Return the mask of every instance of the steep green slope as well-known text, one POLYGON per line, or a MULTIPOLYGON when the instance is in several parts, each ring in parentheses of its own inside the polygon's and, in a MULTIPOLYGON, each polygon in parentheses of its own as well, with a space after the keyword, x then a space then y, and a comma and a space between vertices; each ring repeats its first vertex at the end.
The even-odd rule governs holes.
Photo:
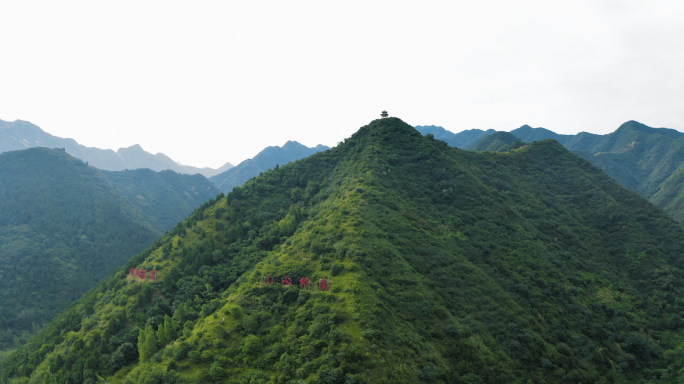
POLYGON ((154 227, 160 234, 172 228, 191 213, 194 209, 215 196, 220 192, 211 182, 200 174, 190 175, 179 174, 172 171, 166 171, 156 172, 149 169, 138 169, 126 171, 99 171, 106 181, 117 188, 118 192, 144 217, 146 222, 154 227))
POLYGON ((95 169, 59 150, 42 148, 36 148, 23 151, 5 152, 0 157, 0 350, 10 346, 17 331, 32 329, 33 324, 41 324, 66 308, 70 303, 126 262, 129 258, 147 247, 158 235, 142 221, 135 211, 101 176, 95 169))
POLYGON ((487 136, 473 145, 469 150, 478 151, 486 151, 503 152, 520 147, 524 144, 520 139, 508 132, 496 132, 487 136))
POLYGON ((211 200, 64 313, 8 360, 5 375, 17 381, 82 383, 104 378, 113 383, 210 382, 237 383, 514 383, 647 383, 676 376, 676 348, 682 340, 682 254, 684 250, 684 229, 644 199, 614 182, 599 170, 549 139, 504 153, 462 151, 425 137, 397 118, 375 120, 337 147, 265 173, 215 201, 211 200), (157 269, 160 278, 155 282, 129 276, 129 268, 157 269), (295 285, 303 275, 315 283, 308 291, 295 285), (295 287, 278 284, 286 276, 292 277, 295 287), (323 277, 331 281, 330 291, 320 289, 323 277), (263 282, 269 275, 276 278, 273 284, 263 282))
POLYGON ((211 181, 222 191, 226 193, 230 192, 234 187, 242 185, 246 181, 278 165, 283 165, 293 161, 307 157, 315 153, 329 149, 329 147, 322 145, 310 148, 294 141, 289 141, 281 147, 275 146, 268 147, 263 150, 252 159, 248 159, 242 162, 237 166, 210 178, 211 181))
POLYGON ((60 150, 40 148, 0 154, 0 352, 21 345, 36 327, 51 319, 103 278, 108 276, 132 257, 150 245, 154 239, 173 227, 196 208, 219 192, 207 179, 200 175, 180 175, 171 171, 155 172, 147 169, 131 171, 107 172, 91 167, 60 150))

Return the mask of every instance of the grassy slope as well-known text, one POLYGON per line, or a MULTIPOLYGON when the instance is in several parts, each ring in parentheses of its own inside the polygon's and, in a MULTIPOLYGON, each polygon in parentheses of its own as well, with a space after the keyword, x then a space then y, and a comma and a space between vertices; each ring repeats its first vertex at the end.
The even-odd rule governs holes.
POLYGON ((338 147, 264 174, 216 202, 211 201, 61 316, 9 361, 8 372, 11 377, 30 376, 32 382, 111 375, 110 382, 282 382, 297 380, 326 383, 383 382, 597 382, 644 382, 669 375, 663 352, 680 344, 682 282, 679 271, 684 243, 684 230, 638 195, 619 186, 605 174, 551 141, 539 142, 508 153, 477 153, 451 149, 442 142, 429 140, 396 118, 374 121, 338 147), (127 340, 134 345, 141 328, 160 325, 164 314, 177 316, 173 340, 141 362, 133 355, 117 360, 127 340), (260 283, 265 275, 332 279, 331 291, 308 291, 260 283), (131 266, 157 267, 161 280, 141 283, 125 275, 131 266), (189 305, 189 316, 178 312, 185 302, 189 305), (66 362, 61 370, 55 365, 59 354, 66 362))

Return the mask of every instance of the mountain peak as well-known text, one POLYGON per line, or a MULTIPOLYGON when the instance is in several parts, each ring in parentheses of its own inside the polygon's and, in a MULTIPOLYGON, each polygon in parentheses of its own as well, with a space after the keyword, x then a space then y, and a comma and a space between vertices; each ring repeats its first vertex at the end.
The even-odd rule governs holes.
POLYGON ((138 144, 135 144, 128 147, 123 147, 118 149, 117 152, 124 151, 144 152, 145 152, 143 148, 138 144))
POLYGON ((390 117, 373 120, 367 125, 358 130, 352 137, 353 139, 372 140, 379 140, 394 139, 399 136, 415 137, 418 138, 421 136, 417 130, 397 117, 390 117))
POLYGON ((293 148, 306 147, 300 143, 296 141, 289 140, 281 147, 278 148, 287 149, 293 148))

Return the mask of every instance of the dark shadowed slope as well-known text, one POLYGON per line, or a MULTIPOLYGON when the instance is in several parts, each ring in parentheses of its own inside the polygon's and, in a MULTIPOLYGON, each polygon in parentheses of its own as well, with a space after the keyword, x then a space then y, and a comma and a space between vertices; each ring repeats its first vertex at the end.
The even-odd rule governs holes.
POLYGON ((12 333, 2 334, 9 329, 18 330, 32 329, 32 323, 41 324, 63 310, 74 300, 122 265, 133 255, 147 247, 158 235, 143 219, 94 168, 60 150, 40 148, 8 152, 0 154, 0 335, 5 337, 0 343, 0 349, 7 348, 12 341, 12 333))
POLYGON ((0 351, 17 346, 23 342, 27 332, 47 321, 133 256, 151 244, 154 239, 173 227, 196 208, 220 192, 202 175, 181 175, 171 171, 154 172, 148 169, 116 172, 100 171, 58 149, 34 148, 0 154, 0 351))
POLYGON ((211 177, 210 180, 222 191, 226 193, 231 191, 234 187, 242 185, 246 181, 258 175, 263 172, 273 168, 277 165, 284 165, 293 161, 307 157, 315 153, 329 149, 327 146, 321 145, 311 148, 305 146, 295 141, 289 141, 281 147, 275 146, 268 147, 263 150, 252 159, 245 160, 235 167, 218 175, 211 177))
POLYGON ((210 201, 63 314, 7 361, 6 372, 11 378, 30 377, 33 382, 84 381, 99 376, 112 382, 335 383, 644 383, 678 375, 678 356, 684 324, 682 316, 684 229, 643 198, 617 184, 603 172, 549 139, 505 153, 463 151, 423 136, 397 118, 373 121, 337 147, 264 173, 217 201, 210 201), (130 267, 159 270, 160 280, 143 280, 127 275, 130 267), (302 276, 314 282, 310 289, 299 286, 302 276), (331 281, 330 290, 323 290, 322 278, 331 281), (295 285, 280 285, 287 275, 295 285))

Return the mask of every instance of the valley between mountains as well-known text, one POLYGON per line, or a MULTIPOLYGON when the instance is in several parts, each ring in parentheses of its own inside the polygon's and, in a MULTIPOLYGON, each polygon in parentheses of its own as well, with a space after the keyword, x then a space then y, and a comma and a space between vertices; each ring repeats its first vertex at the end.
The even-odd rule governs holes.
MULTIPOLYGON (((198 172, 206 174, 210 169, 181 166, 162 154, 151 155, 138 146, 112 151, 82 146, 73 140, 52 136, 33 124, 18 120, 12 123, 0 121, 0 155, 0 362, 13 350, 21 346, 47 322, 66 308, 100 281, 147 247, 157 238, 185 218, 196 208, 220 192, 214 183, 198 172)), ((220 178, 215 184, 225 188, 240 184, 266 170, 329 148, 321 145, 311 148, 290 140, 282 147, 268 147, 251 159, 245 160, 235 167, 229 164, 208 174, 220 178)))

